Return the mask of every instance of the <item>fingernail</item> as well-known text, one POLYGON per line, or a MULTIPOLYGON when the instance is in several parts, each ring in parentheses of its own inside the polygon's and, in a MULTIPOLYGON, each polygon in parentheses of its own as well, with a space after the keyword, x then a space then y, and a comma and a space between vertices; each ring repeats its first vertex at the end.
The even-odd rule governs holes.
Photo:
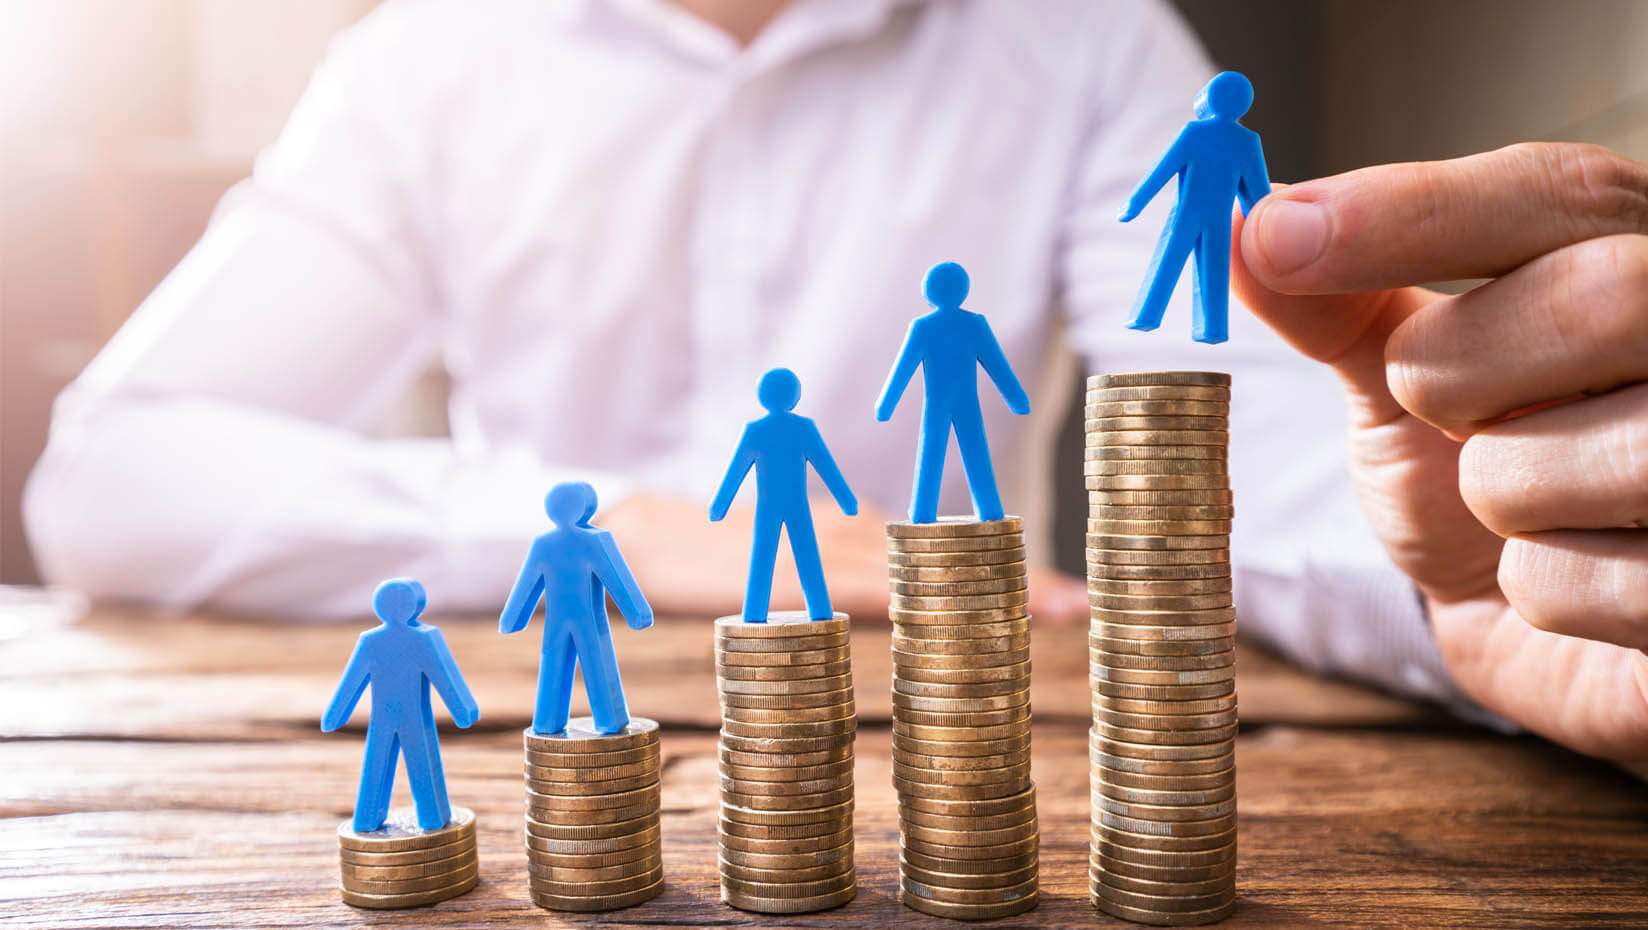
POLYGON ((1320 257, 1326 247, 1328 238, 1328 221, 1325 209, 1314 203, 1289 200, 1277 200, 1267 205, 1260 219, 1258 230, 1258 245, 1271 269, 1276 274, 1290 274, 1307 266, 1320 257))

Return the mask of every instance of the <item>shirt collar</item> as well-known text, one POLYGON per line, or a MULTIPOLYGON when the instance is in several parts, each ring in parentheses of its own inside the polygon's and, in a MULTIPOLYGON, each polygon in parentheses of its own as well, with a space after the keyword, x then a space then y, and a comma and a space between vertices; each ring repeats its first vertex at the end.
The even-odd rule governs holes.
POLYGON ((752 73, 782 64, 821 47, 873 34, 887 22, 897 8, 932 0, 794 0, 775 17, 749 47, 741 48, 730 36, 667 0, 582 0, 584 9, 597 3, 610 7, 678 53, 711 65, 734 65, 752 73))

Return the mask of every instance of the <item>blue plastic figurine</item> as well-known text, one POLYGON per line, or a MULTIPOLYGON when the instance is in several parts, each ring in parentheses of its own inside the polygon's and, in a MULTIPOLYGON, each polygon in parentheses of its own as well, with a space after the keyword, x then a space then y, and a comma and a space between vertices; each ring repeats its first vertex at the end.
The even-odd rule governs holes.
POLYGON ((605 607, 605 594, 609 592, 632 630, 652 626, 654 615, 609 532, 589 525, 598 505, 595 488, 584 482, 567 482, 556 485, 546 496, 545 508, 556 529, 535 538, 500 616, 500 631, 506 635, 526 628, 541 599, 545 605, 545 623, 533 732, 546 735, 566 728, 575 666, 581 666, 595 727, 603 734, 617 733, 630 723, 605 607))
POLYGON ((909 513, 912 523, 936 522, 944 463, 951 430, 955 432, 977 518, 984 521, 1003 519, 1004 512, 992 466, 977 390, 977 368, 982 365, 1014 414, 1029 414, 1030 402, 984 316, 961 308, 970 286, 968 275, 958 263, 944 262, 930 268, 924 282, 925 298, 936 309, 913 320, 878 402, 875 419, 884 422, 890 419, 918 365, 923 369, 925 390, 914 491, 909 513))
POLYGON ((404 755, 419 826, 425 830, 441 829, 451 818, 430 695, 431 684, 440 693, 459 728, 469 728, 479 717, 479 710, 438 628, 418 621, 428 601, 422 584, 408 577, 385 580, 376 590, 372 606, 383 625, 361 634, 320 726, 327 733, 344 726, 369 684, 372 690, 372 709, 366 737, 366 751, 353 821, 355 832, 368 832, 382 827, 389 809, 398 753, 404 755))
POLYGON ((1201 91, 1194 104, 1195 119, 1188 124, 1118 215, 1123 223, 1136 218, 1173 175, 1179 176, 1178 199, 1161 237, 1128 327, 1148 332, 1159 327, 1176 283, 1192 250, 1196 257, 1196 283, 1194 293, 1193 340, 1205 343, 1223 343, 1228 337, 1229 259, 1231 244, 1230 204, 1238 199, 1245 216, 1255 203, 1271 191, 1259 136, 1237 122, 1253 102, 1253 87, 1245 76, 1228 70, 1215 76, 1201 91))
POLYGON ((790 369, 778 368, 765 372, 758 386, 759 401, 770 413, 747 424, 728 469, 708 512, 711 522, 723 520, 752 465, 756 472, 756 503, 754 537, 742 615, 745 622, 764 623, 767 617, 780 530, 787 532, 810 619, 829 619, 834 615, 823 572, 807 494, 808 464, 812 465, 846 515, 856 515, 858 508, 856 498, 839 470, 812 419, 791 412, 800 399, 800 381, 790 369))

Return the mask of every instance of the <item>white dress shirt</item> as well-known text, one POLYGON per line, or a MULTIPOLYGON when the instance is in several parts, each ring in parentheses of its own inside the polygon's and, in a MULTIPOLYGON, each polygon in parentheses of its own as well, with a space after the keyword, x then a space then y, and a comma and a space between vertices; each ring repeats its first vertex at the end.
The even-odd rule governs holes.
MULTIPOLYGON (((746 421, 760 414, 755 387, 764 369, 787 365, 803 379, 802 413, 815 418, 858 497, 896 514, 909 506, 920 389, 887 425, 873 421, 873 403, 911 317, 923 312, 921 276, 935 261, 960 261, 974 281, 966 308, 985 314, 1033 398, 1069 390, 1053 373, 1062 342, 1096 371, 1207 368, 1233 373, 1231 471, 1240 511, 1232 546, 1242 627, 1315 668, 1361 675, 1419 695, 1453 696, 1412 587, 1391 565, 1355 502, 1345 468, 1343 403, 1329 373, 1297 356, 1238 307, 1226 346, 1191 344, 1187 272, 1163 329, 1147 335, 1123 328, 1173 195, 1166 191, 1139 221, 1119 225, 1115 212, 1182 127, 1211 68, 1180 22, 1160 5, 1129 0, 797 0, 746 48, 663 0, 391 0, 337 40, 281 135, 222 204, 204 237, 57 403, 49 445, 27 490, 26 519, 45 575, 100 596, 322 616, 360 615, 381 577, 418 576, 439 609, 497 610, 528 541, 547 526, 540 502, 550 484, 574 477, 594 482, 608 507, 636 487, 708 499, 746 421), (451 372, 450 439, 372 439, 369 428, 433 360, 451 372)), ((1046 455, 983 382, 985 418, 1008 510, 1032 514, 1046 455)), ((966 492, 952 452, 944 509, 966 511, 966 492)))

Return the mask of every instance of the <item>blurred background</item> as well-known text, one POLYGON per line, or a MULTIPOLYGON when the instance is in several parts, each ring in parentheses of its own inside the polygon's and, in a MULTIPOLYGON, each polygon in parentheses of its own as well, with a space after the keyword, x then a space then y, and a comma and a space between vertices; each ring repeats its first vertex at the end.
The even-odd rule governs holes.
MULTIPOLYGON (((255 153, 275 136, 332 35, 372 9, 375 0, 0 0, 0 583, 31 584, 38 578, 22 531, 18 503, 23 482, 43 446, 52 400, 199 236, 218 197, 248 172, 255 153)), ((1246 72, 1259 92, 1247 124, 1262 133, 1274 179, 1290 181, 1375 163, 1448 157, 1534 139, 1594 142, 1648 160, 1648 0, 1320 0, 1175 0, 1219 66, 1246 72)), ((438 434, 445 429, 443 374, 432 370, 381 429, 386 434, 438 434)), ((1079 402, 1064 423, 1043 425, 1057 434, 1057 493, 1081 496, 1079 402)), ((1081 508, 1054 508, 1071 519, 1053 529, 1062 567, 1082 572, 1081 508)))

